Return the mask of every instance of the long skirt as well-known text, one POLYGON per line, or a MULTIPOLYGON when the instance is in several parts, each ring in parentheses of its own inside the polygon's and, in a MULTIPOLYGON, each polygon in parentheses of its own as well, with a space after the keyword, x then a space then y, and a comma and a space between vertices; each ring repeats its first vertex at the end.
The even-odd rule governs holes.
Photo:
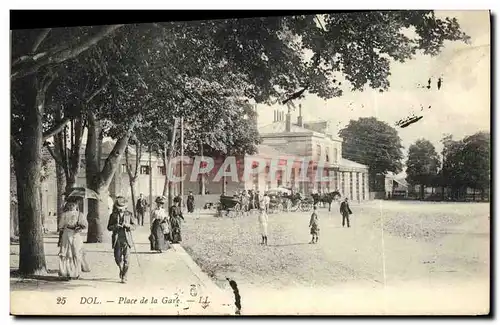
POLYGON ((86 272, 90 272, 90 268, 88 263, 85 258, 85 253, 83 249, 83 242, 79 233, 69 229, 65 229, 62 234, 61 239, 61 245, 59 253, 59 276, 63 277, 78 278, 81 271, 86 272))
POLYGON ((268 234, 268 223, 266 222, 262 222, 264 223, 260 223, 260 228, 262 237, 263 236, 267 236, 268 234))
POLYGON ((180 227, 174 226, 176 227, 172 227, 171 235, 172 243, 178 243, 182 241, 181 232, 181 231, 180 227))
POLYGON ((165 240, 165 238, 161 224, 157 219, 153 223, 151 234, 149 238, 150 240, 150 249, 153 251, 158 251, 165 250, 168 248, 167 243, 165 240))

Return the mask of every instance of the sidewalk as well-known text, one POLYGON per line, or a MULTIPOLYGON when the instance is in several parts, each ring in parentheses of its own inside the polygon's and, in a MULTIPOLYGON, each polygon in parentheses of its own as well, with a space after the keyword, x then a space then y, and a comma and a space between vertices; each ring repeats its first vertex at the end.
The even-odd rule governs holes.
MULTIPOLYGON (((59 315, 234 315, 234 298, 231 289, 224 291, 215 285, 192 260, 182 247, 177 244, 171 249, 161 254, 150 251, 148 238, 149 234, 149 226, 140 227, 133 233, 137 252, 131 254, 128 280, 126 284, 119 283, 119 270, 114 261, 111 243, 84 244, 88 260, 91 265, 91 273, 82 273, 81 280, 63 281, 57 278, 58 259, 57 235, 48 235, 45 239, 45 251, 47 266, 50 276, 35 280, 29 279, 11 278, 11 313, 17 315, 44 315, 48 314, 59 315), (84 299, 96 296, 95 300, 84 299), (152 303, 153 296, 158 302, 152 303), (195 287, 196 294, 192 291, 195 287)), ((11 245, 11 269, 17 269, 19 258, 19 245, 11 245)))

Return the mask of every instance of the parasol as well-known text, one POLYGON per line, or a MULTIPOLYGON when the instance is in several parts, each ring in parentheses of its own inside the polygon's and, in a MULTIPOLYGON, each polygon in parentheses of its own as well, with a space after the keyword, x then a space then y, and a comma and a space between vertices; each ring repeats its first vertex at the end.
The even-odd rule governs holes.
POLYGON ((268 194, 274 193, 278 193, 291 194, 291 191, 288 189, 284 187, 280 187, 276 188, 273 188, 266 191, 268 194))
POLYGON ((83 187, 75 187, 67 191, 70 193, 66 195, 67 198, 72 197, 79 197, 88 199, 92 199, 99 200, 99 194, 94 191, 90 189, 83 187))

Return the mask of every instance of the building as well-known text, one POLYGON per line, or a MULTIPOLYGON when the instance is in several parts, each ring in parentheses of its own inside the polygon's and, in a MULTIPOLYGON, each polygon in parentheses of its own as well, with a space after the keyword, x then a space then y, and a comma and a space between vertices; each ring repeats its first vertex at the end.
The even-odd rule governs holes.
POLYGON ((394 175, 385 175, 385 192, 386 198, 407 198, 409 193, 410 187, 406 180, 404 178, 398 177, 394 175))
POLYGON ((342 158, 342 139, 328 132, 329 126, 328 121, 303 122, 301 109, 299 105, 299 114, 297 118, 297 123, 292 123, 292 117, 290 111, 286 115, 278 110, 274 113, 275 118, 272 124, 261 127, 259 131, 263 144, 271 147, 281 152, 310 160, 315 165, 324 165, 324 174, 331 181, 314 181, 298 184, 290 184, 294 186, 299 186, 300 190, 306 193, 331 191, 338 190, 345 196, 351 199, 360 201, 369 199, 368 176, 368 166, 367 166, 342 158))

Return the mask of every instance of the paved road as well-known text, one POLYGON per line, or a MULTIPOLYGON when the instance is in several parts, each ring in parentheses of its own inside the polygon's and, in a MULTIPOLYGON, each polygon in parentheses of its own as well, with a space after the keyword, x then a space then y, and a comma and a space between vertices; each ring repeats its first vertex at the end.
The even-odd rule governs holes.
POLYGON ((308 226, 309 213, 287 213, 271 215, 269 219, 269 247, 259 246, 259 230, 256 216, 237 218, 223 218, 201 217, 186 225, 185 245, 204 270, 220 280, 228 276, 236 280, 241 289, 243 313, 310 313, 363 314, 480 313, 488 311, 489 261, 489 208, 488 204, 399 202, 386 202, 378 201, 365 204, 353 204, 352 228, 342 228, 341 219, 335 207, 331 213, 320 209, 320 242, 315 245, 308 244, 310 238, 308 226))

